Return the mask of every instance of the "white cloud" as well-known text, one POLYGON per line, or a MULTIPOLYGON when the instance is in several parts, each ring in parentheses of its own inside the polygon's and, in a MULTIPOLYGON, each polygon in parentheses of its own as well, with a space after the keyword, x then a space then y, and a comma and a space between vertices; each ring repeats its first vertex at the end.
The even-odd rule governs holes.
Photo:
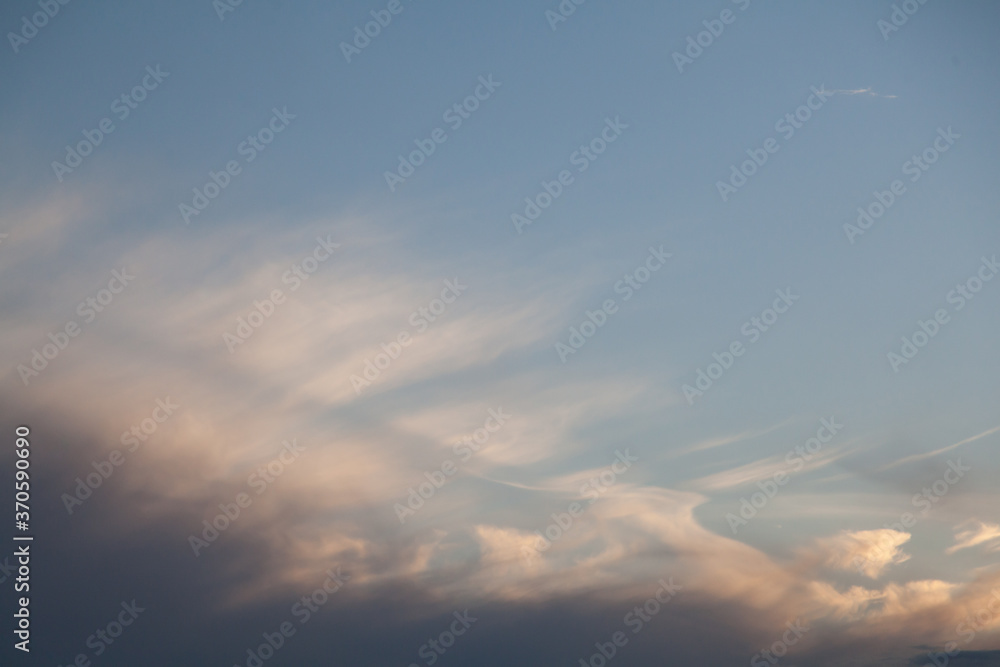
POLYGON ((843 89, 829 90, 822 88, 828 95, 848 95, 852 96, 857 95, 861 95, 879 97, 891 99, 898 97, 894 95, 881 95, 874 92, 871 87, 860 89, 843 89))

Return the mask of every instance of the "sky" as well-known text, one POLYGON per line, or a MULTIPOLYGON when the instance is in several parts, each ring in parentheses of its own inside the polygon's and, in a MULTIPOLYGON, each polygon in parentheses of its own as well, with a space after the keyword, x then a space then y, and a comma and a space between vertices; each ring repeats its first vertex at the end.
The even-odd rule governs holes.
POLYGON ((11 0, 0 8, 0 314, 0 483, 14 496, 17 450, 30 448, 30 529, 9 522, 0 553, 5 665, 294 666, 779 664, 791 667, 986 665, 1000 663, 1000 419, 997 408, 1000 170, 998 6, 991 2, 603 2, 430 3, 425 0, 284 4, 245 0, 109 3, 11 0), (30 593, 30 652, 16 649, 13 614, 30 593), (30 591, 15 592, 17 550, 31 534, 30 591))

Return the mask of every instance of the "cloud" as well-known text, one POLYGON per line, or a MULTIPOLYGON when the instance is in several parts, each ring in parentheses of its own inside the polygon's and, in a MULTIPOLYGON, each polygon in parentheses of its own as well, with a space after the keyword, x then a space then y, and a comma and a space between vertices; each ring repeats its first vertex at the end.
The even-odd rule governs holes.
MULTIPOLYGON (((1000 539, 1000 524, 988 524, 976 519, 971 519, 956 526, 955 536, 956 544, 946 549, 945 553, 951 555, 958 551, 996 540, 1000 539), (963 530, 960 530, 963 526, 971 526, 963 530)), ((1000 542, 990 550, 995 551, 1000 550, 1000 542)))
MULTIPOLYGON (((796 453, 794 459, 803 465, 798 469, 791 463, 787 463, 785 454, 765 458, 727 470, 685 482, 682 487, 696 491, 705 492, 721 491, 744 486, 771 476, 778 472, 784 472, 791 475, 820 469, 837 462, 857 450, 847 448, 852 440, 835 447, 831 447, 811 456, 808 462, 796 453)), ((788 455, 795 454, 791 450, 788 455)))
MULTIPOLYGON (((665 483, 661 434, 642 436, 600 427, 669 406, 648 383, 614 370, 583 381, 557 365, 541 370, 524 360, 549 347, 566 320, 559 281, 496 268, 492 280, 475 284, 359 397, 348 379, 405 325, 411 312, 439 294, 442 277, 403 250, 386 251, 352 221, 321 220, 258 238, 266 222, 250 220, 244 230, 202 230, 198 241, 156 234, 125 255, 109 254, 99 262, 70 260, 58 270, 66 288, 54 297, 27 280, 24 310, 0 348, 11 369, 56 325, 74 316, 74 306, 107 271, 123 262, 134 268, 137 280, 100 315, 99 332, 86 328, 28 389, 10 372, 0 391, 1 404, 20 415, 59 415, 37 421, 56 431, 46 441, 73 443, 40 457, 36 467, 60 494, 119 444, 119 435, 148 415, 158 397, 169 395, 182 406, 76 515, 59 515, 57 535, 95 534, 114 549, 107 562, 136 557, 135 536, 157 531, 157 569, 167 578, 205 583, 203 611, 212 621, 260 605, 282 603, 316 587, 318 574, 337 563, 352 577, 344 597, 359 607, 398 594, 398 613, 422 620, 454 604, 503 605, 515 611, 547 605, 627 609, 648 597, 657 579, 674 576, 685 588, 676 612, 727 619, 726 631, 761 646, 791 617, 829 625, 829 640, 810 639, 818 648, 845 638, 874 643, 943 639, 980 592, 969 584, 934 579, 902 580, 871 588, 844 583, 856 570, 873 581, 910 557, 900 549, 910 536, 890 530, 854 531, 793 541, 784 552, 722 536, 697 517, 708 493, 736 488, 788 467, 782 456, 761 457, 670 489, 665 483), (334 233, 342 248, 232 355, 220 337, 274 287, 282 287, 281 273, 311 250, 316 235, 334 233), (196 561, 186 539, 246 487, 249 474, 275 457, 282 440, 296 438, 306 449, 196 561), (481 426, 488 409, 503 407, 511 420, 403 526, 392 507, 453 454, 451 446, 481 426), (580 483, 611 465, 615 449, 629 448, 641 461, 607 489, 536 559, 523 553, 572 501, 580 501, 580 483), (532 285, 532 298, 507 299, 493 284, 532 285)), ((703 452, 767 435, 789 421, 696 442, 681 454, 703 452)), ((806 469, 820 469, 849 454, 852 441, 819 452, 806 469)), ((67 537, 67 550, 85 547, 67 537)))
POLYGON ((660 460, 668 460, 708 450, 754 439, 780 429, 791 423, 793 419, 785 419, 769 427, 761 429, 748 429, 738 433, 713 437, 683 448, 676 449, 663 456, 660 460))
POLYGON ((898 96, 893 95, 881 95, 873 92, 872 87, 860 89, 844 89, 828 90, 823 87, 820 89, 829 95, 846 95, 850 96, 859 95, 878 97, 893 99, 898 96))
POLYGON ((879 472, 900 466, 908 463, 922 460, 934 457, 946 452, 988 436, 1000 431, 1000 425, 971 437, 967 438, 953 444, 930 452, 908 456, 882 467, 877 470, 879 472))
POLYGON ((909 560, 910 556, 902 552, 900 546, 910 540, 910 534, 889 529, 861 531, 845 531, 834 537, 817 540, 818 553, 826 566, 846 571, 859 571, 869 578, 876 579, 889 567, 909 560))

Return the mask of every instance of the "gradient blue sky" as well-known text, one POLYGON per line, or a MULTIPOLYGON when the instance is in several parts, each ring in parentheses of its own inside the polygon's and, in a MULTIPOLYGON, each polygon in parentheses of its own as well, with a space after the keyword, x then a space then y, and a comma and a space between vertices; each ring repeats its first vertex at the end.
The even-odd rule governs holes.
MULTIPOLYGON (((791 617, 806 616, 819 628, 785 665, 901 664, 953 639, 956 624, 997 584, 998 366, 999 280, 957 312, 946 296, 1000 250, 997 4, 930 0, 886 41, 876 25, 893 11, 889 2, 629 3, 587 1, 553 31, 544 15, 559 3, 436 3, 402 0, 403 11, 348 64, 339 47, 385 3, 243 3, 220 20, 208 0, 168 3, 69 3, 25 45, 0 57, 0 249, 4 424, 27 422, 48 436, 50 530, 92 538, 100 524, 116 559, 131 559, 124 534, 153 517, 162 524, 164 577, 192 581, 187 535, 288 437, 309 443, 311 462, 290 472, 227 537, 247 547, 193 560, 212 587, 210 622, 226 627, 224 645, 187 649, 206 660, 235 662, 257 634, 231 610, 282 608, 334 561, 355 577, 342 609, 376 617, 387 591, 409 586, 394 642, 354 638, 361 665, 422 663, 406 632, 464 606, 504 604, 504 620, 458 664, 574 664, 660 576, 688 581, 692 614, 727 607, 732 641, 714 646, 708 629, 643 641, 716 664, 750 660, 791 617), (105 504, 68 516, 59 495, 168 393, 186 407, 157 434, 158 446, 116 472, 105 504), (579 483, 628 447, 641 460, 538 565, 525 566, 516 553, 578 494, 579 483), (499 405, 514 417, 425 507, 401 527, 392 508, 499 405), (27 387, 16 369, 123 265, 137 280, 27 387), (230 355, 222 338, 323 236, 342 245, 246 344, 230 355), (735 536, 724 518, 831 416, 844 430, 735 536), (457 275, 469 289, 360 396, 349 380, 457 275), (150 65, 170 74, 62 183, 51 167, 141 79, 150 65), (800 298, 692 407, 681 392, 708 365, 787 287, 800 298), (483 75, 502 85, 393 193, 383 175, 443 122, 442 112, 472 93, 483 75), (726 202, 715 187, 815 89, 833 91, 828 101, 726 202), (544 604, 571 606, 579 595, 595 601, 592 632, 539 631, 533 654, 494 648, 544 604), (884 530, 957 458, 974 468, 904 536, 884 530), (896 178, 908 189, 870 230, 850 244, 842 227, 896 178), (234 158, 243 172, 187 226, 177 207, 234 158), (895 372, 886 357, 941 307, 952 319, 911 362, 895 372), (621 307, 565 365, 554 347, 609 297, 621 307), (576 181, 519 235, 510 217, 565 168, 576 181), (736 20, 681 74, 671 56, 728 7, 736 20), (645 261, 650 245, 673 255, 642 290, 624 304, 613 286, 645 261), (599 133, 609 117, 629 127, 585 172, 576 173, 569 156, 599 133), (296 117, 253 162, 243 163, 236 146, 268 123, 274 107, 296 117), (901 172, 904 162, 933 144, 941 127, 961 136, 916 183, 901 172), (860 554, 874 565, 869 577, 844 564, 860 554), (893 543, 889 555, 865 552, 873 538, 893 543), (949 552, 969 529, 981 542, 949 552)), ((51 620, 67 643, 51 660, 68 660, 92 623, 83 604, 51 620)), ((287 648, 280 664, 325 664, 321 632, 309 649, 287 648)), ((0 9, 5 34, 38 7, 19 0, 0 9)), ((969 664, 998 640, 983 632, 951 664, 969 664)), ((165 613, 148 637, 170 636, 173 618, 165 613)), ((96 580, 124 576, 94 563, 96 580)))

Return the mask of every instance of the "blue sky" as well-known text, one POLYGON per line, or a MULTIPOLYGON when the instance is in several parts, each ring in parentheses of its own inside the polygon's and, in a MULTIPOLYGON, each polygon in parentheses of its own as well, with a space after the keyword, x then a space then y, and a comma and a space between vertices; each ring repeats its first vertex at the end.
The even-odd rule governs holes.
MULTIPOLYGON (((68 3, 28 40, 0 57, 0 246, 4 424, 30 423, 43 442, 40 522, 52 532, 103 545, 65 577, 89 577, 109 590, 141 585, 141 570, 109 568, 97 553, 118 564, 150 558, 176 586, 193 586, 208 605, 197 619, 224 629, 219 645, 179 644, 180 654, 234 663, 277 613, 335 564, 352 574, 326 629, 281 650, 282 663, 422 664, 420 632, 470 604, 496 613, 441 664, 574 664, 664 575, 685 583, 662 630, 621 651, 633 665, 666 648, 712 665, 752 659, 790 618, 803 617, 817 628, 782 662, 801 665, 902 664, 943 648, 998 585, 996 332, 1000 281, 986 281, 972 299, 954 297, 957 286, 989 276, 998 250, 997 8, 991 2, 927 2, 886 38, 878 21, 892 21, 892 2, 696 2, 682 4, 585 2, 554 29, 545 15, 559 3, 446 4, 401 0, 394 15, 380 2, 269 4, 247 0, 223 15, 201 0, 172 3, 68 3), (205 555, 193 555, 188 537, 290 438, 306 445, 305 464, 294 464, 205 555), (105 495, 70 513, 63 495, 167 394, 183 404, 99 491, 105 495), (436 470, 500 407, 513 415, 405 522, 394 508, 436 470), (550 549, 526 558, 544 528, 625 450, 638 458, 550 549), (819 430, 823 418, 844 425, 738 532, 729 518, 819 430), (958 460, 970 467, 905 531, 888 529, 958 460), (137 276, 90 322, 77 308, 124 268, 137 276), (573 179, 530 225, 518 229, 511 219, 566 170, 573 179), (947 320, 909 362, 894 368, 889 356, 943 308, 947 320), (115 126, 70 174, 52 168, 106 117, 115 126), (896 179, 906 188, 862 236, 844 232, 896 179), (392 190, 384 176, 441 128, 446 139, 392 190), (611 298, 606 322, 563 362, 556 347, 611 298), (683 391, 737 340, 745 350, 701 396, 683 391), (774 138, 766 162, 725 200, 716 185, 774 138), (387 637, 345 632, 338 650, 323 644, 338 623, 385 617, 387 637), (349 63, 342 49, 373 12, 392 18, 349 63), (645 264, 652 248, 671 255, 626 302, 620 281, 645 264), (725 11, 723 31, 679 72, 674 57, 725 11), (31 357, 72 320, 82 331, 33 375, 31 357), (364 385, 355 380, 401 332, 413 338, 364 385), (229 164, 220 193, 186 223, 182 210, 229 164), (773 325, 751 337, 744 326, 779 302, 777 292, 795 296, 773 325), (268 316, 230 353, 224 338, 256 310, 268 316), (778 123, 811 100, 818 108, 789 135, 778 123), (119 99, 146 78, 145 96, 123 119, 119 99), (316 269, 297 287, 283 276, 312 256, 316 269), (612 127, 605 151, 581 162, 580 150, 612 127), (707 624, 678 620, 717 616, 731 638, 717 642, 707 624), (927 150, 938 158, 916 177, 906 163, 927 150), (447 110, 481 94, 459 126, 447 110), (422 308, 442 312, 421 331, 410 316, 422 308), (464 286, 453 302, 438 301, 448 279, 464 286), (125 537, 152 519, 157 538, 125 537), (508 638, 531 628, 520 654, 508 638)), ((67 644, 51 645, 45 659, 69 661, 93 622, 82 598, 50 620, 67 644)), ((999 614, 951 662, 987 665, 999 614)), ((182 607, 168 596, 146 642, 178 634, 182 607)), ((5 35, 39 9, 19 0, 0 9, 5 35)), ((156 664, 137 635, 117 658, 156 664)))

